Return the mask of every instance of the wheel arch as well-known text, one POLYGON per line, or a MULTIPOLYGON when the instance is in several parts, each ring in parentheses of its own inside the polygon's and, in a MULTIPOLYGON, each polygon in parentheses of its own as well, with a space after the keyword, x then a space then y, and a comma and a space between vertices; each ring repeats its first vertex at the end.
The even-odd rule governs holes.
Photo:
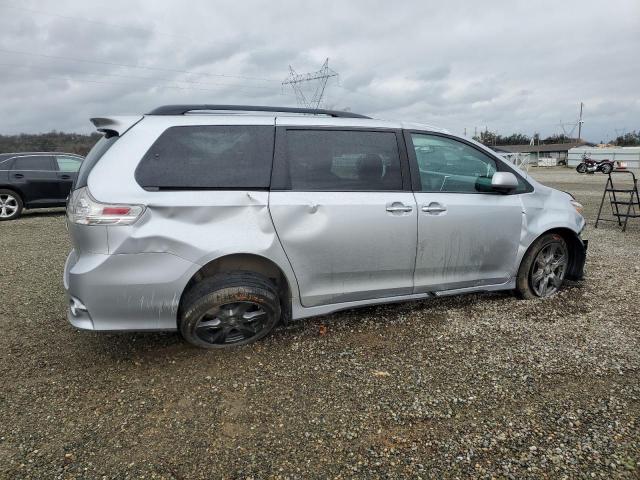
POLYGON ((567 245, 569 253, 569 260, 567 272, 565 278, 572 280, 581 280, 584 275, 584 266, 586 259, 586 248, 585 244, 578 233, 567 227, 555 227, 544 231, 532 239, 520 261, 520 266, 529 252, 533 244, 540 238, 545 235, 554 233, 561 236, 567 245))
POLYGON ((19 195, 24 206, 26 201, 25 196, 21 189, 16 187, 15 185, 7 184, 0 184, 0 190, 9 190, 19 195))
POLYGON ((247 271, 260 274, 272 280, 276 285, 279 294, 282 311, 282 321, 286 324, 291 317, 292 289, 296 285, 292 285, 284 271, 277 263, 270 259, 261 255, 245 253, 235 253, 221 256, 212 260, 205 264, 195 272, 185 286, 181 294, 177 312, 178 322, 182 311, 184 298, 187 291, 195 284, 203 279, 220 273, 236 271, 247 271))

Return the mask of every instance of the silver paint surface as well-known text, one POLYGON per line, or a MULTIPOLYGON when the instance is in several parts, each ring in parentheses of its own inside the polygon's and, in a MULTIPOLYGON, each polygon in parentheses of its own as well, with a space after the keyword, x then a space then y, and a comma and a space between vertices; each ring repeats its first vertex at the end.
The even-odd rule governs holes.
POLYGON ((523 220, 523 209, 519 195, 439 193, 416 193, 419 214, 418 223, 418 249, 415 272, 415 292, 435 291, 505 283, 514 274, 523 220), (446 209, 438 213, 425 212, 422 208, 436 204, 446 209))
POLYGON ((88 313, 74 317, 69 313, 69 321, 79 328, 102 330, 176 330, 179 301, 191 278, 207 263, 233 254, 250 254, 268 259, 280 268, 290 287, 293 320, 366 305, 412 300, 450 294, 514 288, 516 271, 526 250, 537 237, 552 228, 567 228, 579 234, 585 221, 569 204, 569 196, 528 179, 536 191, 519 195, 381 192, 145 191, 135 182, 134 171, 140 159, 165 128, 181 125, 277 125, 400 128, 440 132, 444 130, 417 124, 360 119, 344 119, 304 116, 186 115, 166 117, 103 118, 96 122, 101 127, 127 131, 106 153, 88 176, 88 189, 99 202, 143 204, 147 207, 141 219, 131 226, 100 226, 68 225, 74 246, 65 266, 64 281, 66 291, 87 307, 88 313), (391 213, 385 209, 396 202, 414 207, 409 213, 391 213), (434 204, 446 206, 446 212, 423 213, 422 207, 434 204))
POLYGON ((307 307, 319 305, 409 294, 413 293, 413 270, 415 263, 416 241, 416 217, 415 198, 411 192, 271 192, 270 209, 274 225, 297 278, 302 304, 307 307), (413 207, 411 212, 388 212, 387 208, 397 204, 413 207))

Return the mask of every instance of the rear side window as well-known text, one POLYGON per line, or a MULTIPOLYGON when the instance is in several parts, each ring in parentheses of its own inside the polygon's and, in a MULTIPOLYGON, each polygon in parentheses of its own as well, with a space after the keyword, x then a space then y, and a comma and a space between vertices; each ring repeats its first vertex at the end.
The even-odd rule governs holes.
POLYGON ((286 158, 284 175, 290 189, 300 191, 312 190, 321 191, 385 191, 402 189, 402 180, 400 158, 395 132, 331 130, 287 130, 286 158))
POLYGON ((136 170, 135 179, 144 189, 268 189, 270 182, 275 127, 269 126, 180 126, 167 129, 156 141, 142 159, 136 170))
POLYGON ((41 171, 50 171, 54 169, 51 162, 51 157, 47 156, 25 156, 23 157, 19 157, 14 160, 13 166, 13 170, 41 171))
POLYGON ((73 190, 74 189, 82 188, 87 186, 87 180, 91 171, 102 157, 120 137, 116 136, 112 136, 110 137, 102 137, 94 146, 82 162, 79 169, 77 178, 74 184, 73 190))

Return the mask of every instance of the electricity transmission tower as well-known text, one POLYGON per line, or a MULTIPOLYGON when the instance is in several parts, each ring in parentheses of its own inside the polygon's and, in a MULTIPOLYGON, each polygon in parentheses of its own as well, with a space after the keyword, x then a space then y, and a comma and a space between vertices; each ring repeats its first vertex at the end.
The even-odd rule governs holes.
POLYGON ((289 64, 289 76, 282 83, 283 88, 290 84, 295 93, 298 105, 305 108, 318 109, 322 103, 323 98, 328 80, 332 77, 338 77, 338 73, 328 67, 328 57, 323 64, 320 70, 313 72, 301 74, 295 72, 295 71, 289 64), (303 90, 303 84, 307 84, 315 85, 311 98, 303 90))
POLYGON ((579 116, 576 122, 564 123, 562 121, 558 124, 562 129, 565 136, 571 139, 576 128, 578 128, 578 136, 577 140, 579 141, 581 138, 582 125, 584 124, 583 117, 583 106, 584 106, 583 102, 580 102, 580 111, 579 116), (567 133, 566 127, 571 127, 570 131, 567 133))

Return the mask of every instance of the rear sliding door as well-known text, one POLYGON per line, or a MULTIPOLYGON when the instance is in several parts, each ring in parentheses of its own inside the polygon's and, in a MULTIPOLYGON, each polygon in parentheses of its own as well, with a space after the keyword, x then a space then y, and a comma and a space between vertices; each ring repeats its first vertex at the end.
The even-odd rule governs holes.
POLYGON ((413 292, 413 272, 415 263, 417 224, 415 199, 408 183, 407 167, 400 133, 392 130, 373 131, 318 128, 297 128, 279 127, 276 137, 276 154, 269 206, 276 230, 298 280, 302 305, 312 306, 409 294, 413 292))

